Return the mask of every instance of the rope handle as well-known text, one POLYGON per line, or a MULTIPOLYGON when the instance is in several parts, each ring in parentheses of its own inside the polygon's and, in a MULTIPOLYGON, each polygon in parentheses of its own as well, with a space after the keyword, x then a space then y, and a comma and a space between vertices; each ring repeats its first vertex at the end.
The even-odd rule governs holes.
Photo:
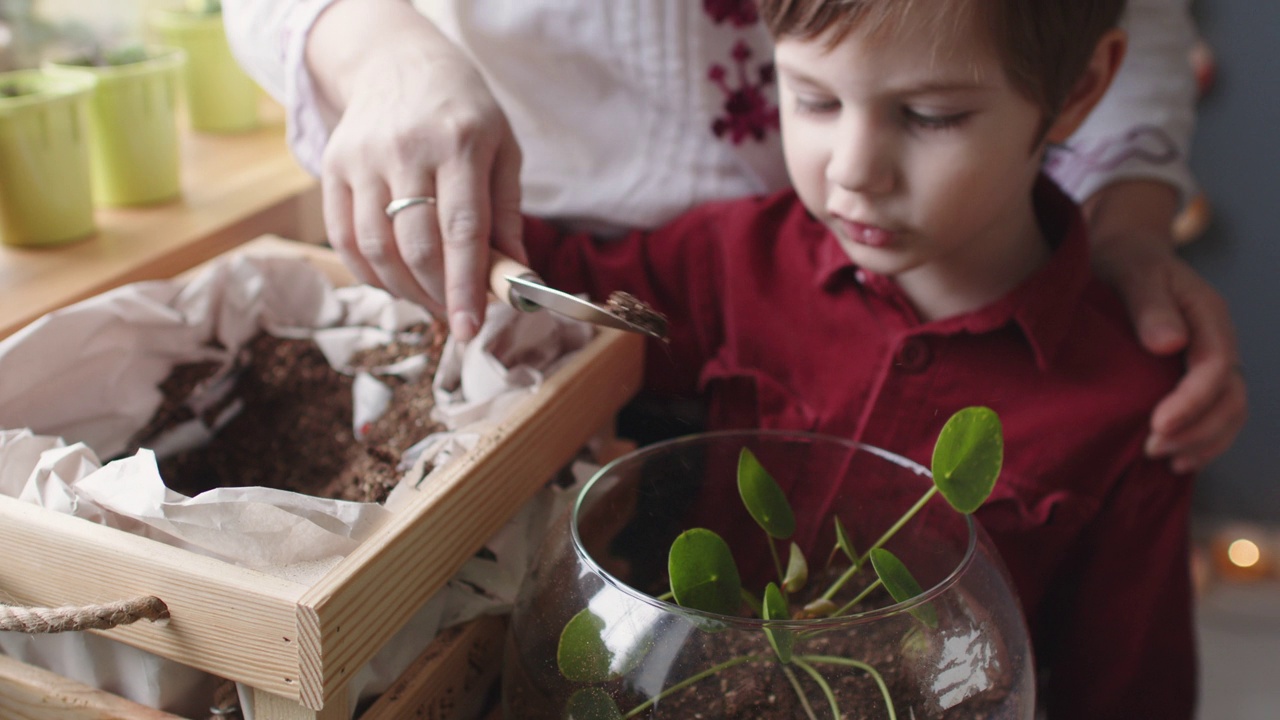
POLYGON ((32 634, 53 633, 88 630, 103 630, 133 623, 139 620, 158 621, 167 620, 170 616, 169 610, 163 601, 153 596, 142 596, 136 598, 103 604, 52 608, 22 607, 0 604, 0 631, 14 631, 32 634))

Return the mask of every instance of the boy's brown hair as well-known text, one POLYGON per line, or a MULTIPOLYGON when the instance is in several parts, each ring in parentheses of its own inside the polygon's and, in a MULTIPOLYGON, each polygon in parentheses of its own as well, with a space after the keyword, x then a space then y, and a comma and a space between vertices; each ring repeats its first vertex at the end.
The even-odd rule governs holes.
POLYGON ((874 33, 912 12, 928 12, 935 27, 948 27, 969 13, 987 25, 990 39, 994 42, 1009 80, 1015 90, 1042 108, 1046 126, 1057 116, 1084 71, 1100 38, 1109 30, 1117 26, 1126 0, 756 0, 761 18, 775 38, 790 37, 810 40, 830 31, 832 45, 852 32, 874 33))

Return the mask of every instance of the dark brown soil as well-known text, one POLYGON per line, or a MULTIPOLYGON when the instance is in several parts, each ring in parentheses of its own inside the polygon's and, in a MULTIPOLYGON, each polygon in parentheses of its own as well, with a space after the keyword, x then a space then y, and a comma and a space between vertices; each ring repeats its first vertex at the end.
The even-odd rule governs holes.
MULTIPOLYGON (((1002 648, 992 648, 997 657, 987 666, 995 674, 986 690, 974 690, 967 696, 953 684, 958 678, 939 676, 937 669, 945 634, 925 627, 906 613, 901 615, 794 637, 793 657, 803 659, 828 683, 841 714, 835 719, 823 689, 796 663, 786 665, 794 679, 788 678, 763 629, 743 627, 672 633, 648 645, 644 671, 631 670, 630 680, 615 680, 595 686, 609 695, 622 713, 631 712, 659 689, 655 684, 639 694, 627 683, 644 677, 643 682, 672 684, 736 658, 757 658, 716 672, 660 699, 655 705, 633 717, 656 720, 845 720, 886 720, 890 717, 882 691, 871 673, 820 659, 824 656, 857 660, 874 668, 882 677, 899 719, 932 720, 1018 720, 1010 698, 1014 678, 1007 673, 1012 664, 1002 648), (948 709, 938 707, 938 694, 949 691, 960 695, 948 709), (800 700, 801 692, 812 715, 800 700)), ((518 651, 509 644, 505 675, 507 708, 533 708, 518 715, 520 720, 561 718, 568 695, 588 687, 557 678, 549 684, 528 674, 510 658, 541 656, 528 648, 518 651)), ((815 578, 810 591, 826 587, 840 572, 833 568, 815 578)), ((873 597, 855 607, 853 613, 867 612, 889 600, 873 597)), ((937 605, 941 628, 957 623, 947 615, 956 609, 937 605)), ((799 616, 804 598, 793 598, 793 616, 799 616)), ((541 651, 551 657, 556 653, 554 645, 541 651)), ((753 616, 744 604, 743 617, 753 616)))
MULTIPOLYGON (((807 719, 798 694, 776 660, 768 659, 731 667, 661 701, 661 707, 644 717, 738 720, 807 719)), ((903 637, 895 632, 878 637, 861 628, 857 637, 834 632, 805 642, 804 655, 828 655, 857 659, 873 666, 881 673, 901 719, 908 702, 918 708, 909 714, 918 720, 988 720, 999 717, 999 706, 1009 688, 996 687, 978 694, 949 709, 921 714, 919 678, 913 678, 904 659, 903 637)), ((872 677, 863 671, 814 662, 811 666, 827 680, 844 718, 879 720, 889 717, 884 697, 872 677)), ((725 633, 697 665, 710 667, 724 659, 740 655, 773 656, 764 635, 725 633)), ((817 718, 832 718, 830 707, 820 687, 794 664, 791 669, 817 718)))
MULTIPOLYGON (((686 644, 673 664, 681 669, 672 676, 684 678, 736 657, 752 656, 760 658, 715 673, 673 693, 635 717, 668 720, 806 720, 811 717, 834 720, 830 706, 819 686, 796 664, 788 665, 814 714, 808 714, 763 633, 729 632, 712 633, 700 647, 686 644)), ((1010 688, 1008 678, 998 678, 995 686, 972 695, 945 710, 920 696, 935 679, 914 677, 905 658, 929 640, 924 633, 903 633, 901 628, 889 626, 875 632, 862 627, 855 633, 833 632, 798 642, 795 654, 809 656, 826 655, 861 660, 880 672, 895 706, 896 717, 923 720, 1017 720, 1014 711, 1004 707, 1010 688)), ((890 718, 883 695, 875 681, 867 672, 813 660, 810 664, 828 684, 840 710, 840 719, 883 720, 890 718)), ((503 680, 510 685, 507 708, 527 708, 515 716, 521 720, 562 718, 565 688, 551 689, 535 686, 508 662, 503 680)), ((620 711, 627 714, 649 696, 633 694, 618 681, 596 686, 614 697, 620 711)), ((661 680, 661 662, 647 678, 650 682, 661 680)))
MULTIPOLYGON (((857 660, 873 667, 881 676, 894 703, 897 718, 912 717, 916 720, 991 720, 1002 717, 1000 707, 1010 691, 1011 678, 996 678, 993 687, 966 698, 951 708, 929 710, 935 676, 921 677, 921 665, 934 667, 942 638, 906 613, 898 617, 834 629, 807 637, 796 635, 793 653, 798 657, 832 656, 857 660)), ((734 630, 708 634, 703 645, 686 646, 687 657, 680 660, 687 668, 710 668, 733 657, 756 656, 762 659, 726 669, 662 700, 661 707, 642 717, 748 720, 805 719, 809 717, 792 680, 788 678, 763 631, 734 630)), ((810 666, 824 678, 836 699, 843 719, 878 720, 890 718, 884 695, 874 678, 864 670, 810 659, 810 666)), ((821 687, 801 668, 793 664, 789 667, 816 718, 832 718, 831 707, 821 687)), ((805 592, 812 596, 835 580, 844 568, 833 566, 815 574, 805 592)), ((882 593, 858 604, 850 613, 868 612, 890 600, 882 593)), ((805 598, 793 598, 792 617, 800 617, 805 598)), ((949 609, 938 605, 944 627, 949 609)), ((850 587, 865 587, 865 582, 856 580, 850 587)))
MULTIPOLYGON (((233 371, 235 389, 202 413, 207 425, 235 400, 244 403, 242 408, 207 445, 164 458, 159 465, 167 486, 190 497, 215 487, 264 486, 329 498, 367 502, 382 502, 402 473, 396 468, 404 450, 440 427, 429 418, 434 402, 431 386, 446 335, 426 325, 408 328, 397 342, 357 354, 351 366, 368 369, 418 354, 428 355, 428 367, 414 382, 382 374, 378 379, 394 389, 388 412, 364 428, 364 437, 358 440, 353 429, 352 377, 334 370, 311 340, 285 339, 262 332, 245 345, 233 371)), ((157 432, 194 417, 186 399, 217 386, 216 363, 197 363, 177 366, 160 386, 165 398, 149 423, 137 435, 130 448, 142 446, 157 432)))
POLYGON ((650 306, 629 293, 621 291, 615 291, 608 298, 606 302, 606 308, 614 314, 629 323, 641 329, 648 334, 659 339, 667 340, 668 322, 666 316, 658 312, 650 306))

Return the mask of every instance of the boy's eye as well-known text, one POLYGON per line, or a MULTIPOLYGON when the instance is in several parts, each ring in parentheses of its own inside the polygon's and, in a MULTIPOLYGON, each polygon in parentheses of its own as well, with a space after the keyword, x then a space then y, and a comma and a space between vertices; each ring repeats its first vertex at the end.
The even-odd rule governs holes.
POLYGON ((908 107, 903 109, 903 116, 909 124, 926 129, 946 129, 955 127, 961 124, 971 115, 967 112, 940 114, 918 111, 908 107))
POLYGON ((814 114, 830 112, 838 109, 840 104, 836 99, 813 96, 809 97, 797 95, 795 98, 795 107, 797 112, 814 114))

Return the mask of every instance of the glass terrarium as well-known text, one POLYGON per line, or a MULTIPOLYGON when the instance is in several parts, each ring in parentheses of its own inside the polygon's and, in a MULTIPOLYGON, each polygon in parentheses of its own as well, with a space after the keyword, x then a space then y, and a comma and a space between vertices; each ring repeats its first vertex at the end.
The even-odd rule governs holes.
POLYGON ((507 719, 727 718, 755 720, 841 718, 1033 718, 1034 710, 1033 666, 1027 631, 1006 571, 981 527, 937 492, 928 469, 894 454, 834 437, 789 432, 745 431, 694 435, 645 447, 604 466, 586 485, 575 506, 545 541, 517 601, 506 648, 502 703, 507 719), (732 613, 693 609, 684 600, 730 573, 714 570, 711 581, 671 594, 689 559, 676 550, 712 531, 733 554, 741 589, 732 613), (782 540, 747 502, 738 482, 748 459, 769 474, 793 513, 794 527, 782 540))

